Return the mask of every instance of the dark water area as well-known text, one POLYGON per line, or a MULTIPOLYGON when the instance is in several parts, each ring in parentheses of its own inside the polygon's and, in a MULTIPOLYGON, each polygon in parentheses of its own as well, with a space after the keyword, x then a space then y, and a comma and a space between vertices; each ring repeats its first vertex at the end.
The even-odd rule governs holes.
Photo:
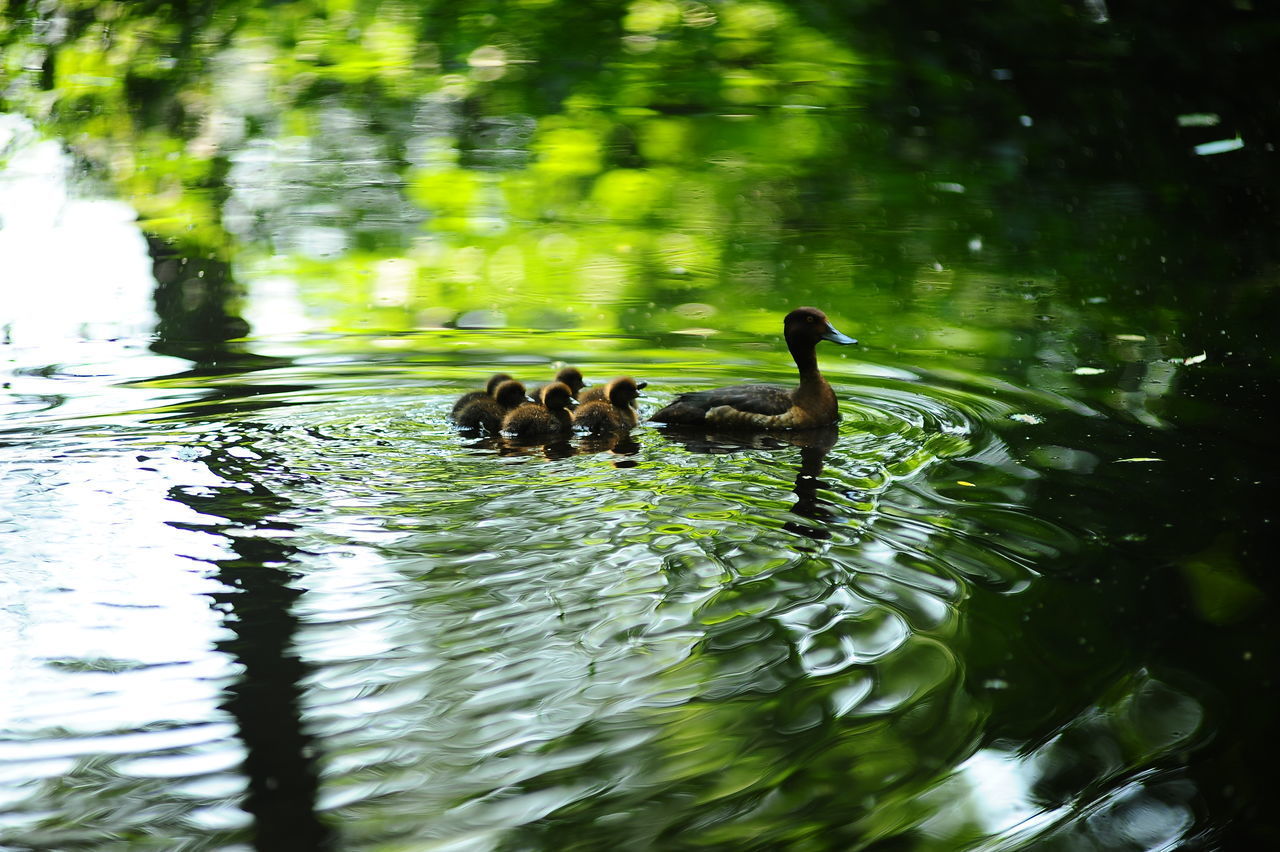
POLYGON ((1280 20, 1263 4, 941 4, 937 2, 311 3, 8 3, 0 17, 0 850, 1111 850, 1260 848, 1275 835, 1267 744, 1277 714, 1273 430, 1277 264, 1274 40, 1280 20), (746 381, 794 383, 780 318, 798 304, 818 305, 860 345, 817 350, 843 416, 831 429, 753 434, 661 427, 643 420, 680 392, 746 381), (455 398, 500 371, 540 384, 568 363, 596 384, 625 373, 647 382, 630 435, 527 444, 457 432, 447 418, 455 398))

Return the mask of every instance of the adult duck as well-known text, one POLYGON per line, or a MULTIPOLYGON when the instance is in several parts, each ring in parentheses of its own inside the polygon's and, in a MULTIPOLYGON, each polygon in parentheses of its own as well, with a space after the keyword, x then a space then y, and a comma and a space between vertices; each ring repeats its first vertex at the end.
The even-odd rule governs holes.
POLYGON ((682 394, 650 418, 654 422, 677 425, 701 425, 733 430, 787 430, 817 428, 837 423, 840 418, 836 396, 818 369, 815 349, 818 343, 825 340, 844 345, 855 344, 856 340, 836 330, 822 311, 812 307, 799 307, 784 317, 783 331, 787 346, 799 371, 800 385, 794 389, 762 384, 747 384, 682 394))
POLYGON ((634 405, 640 390, 647 386, 644 382, 637 383, 633 378, 624 376, 614 379, 602 387, 601 393, 584 402, 573 412, 573 425, 594 434, 626 432, 637 424, 637 416, 634 405))
POLYGON ((491 396, 482 394, 458 411, 454 418, 456 425, 462 429, 483 429, 491 434, 497 433, 506 415, 527 401, 526 391, 523 384, 514 380, 506 380, 497 385, 491 396))
POLYGON ((571 431, 571 415, 569 409, 574 403, 570 387, 559 381, 543 386, 539 394, 539 403, 526 402, 509 412, 502 421, 501 430, 503 434, 522 439, 541 439, 567 436, 571 431))
POLYGON ((487 381, 483 390, 465 393, 456 401, 451 411, 450 416, 456 419, 465 407, 478 400, 486 398, 492 399, 497 388, 502 382, 512 380, 513 376, 503 373, 496 373, 487 381))

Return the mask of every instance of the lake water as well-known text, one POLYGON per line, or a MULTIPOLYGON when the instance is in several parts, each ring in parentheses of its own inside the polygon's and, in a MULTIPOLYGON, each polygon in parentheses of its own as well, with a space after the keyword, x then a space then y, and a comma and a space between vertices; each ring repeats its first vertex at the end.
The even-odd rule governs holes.
POLYGON ((1276 250, 1267 126, 1174 74, 1165 103, 1147 98, 1162 52, 1092 2, 1049 44, 1083 68, 1079 88, 1056 89, 1011 11, 992 27, 965 15, 929 31, 856 3, 840 21, 774 4, 631 3, 624 18, 552 3, 444 15, 430 51, 419 11, 387 2, 365 10, 220 6, 155 55, 166 31, 150 13, 101 4, 91 16, 7 12, 6 57, 17 56, 0 126, 0 850, 1112 850, 1253 848, 1275 832, 1263 745, 1276 718, 1272 447, 1276 250), (455 398, 501 370, 534 385, 573 363, 595 384, 624 373, 646 382, 641 417, 683 391, 745 381, 793 382, 780 317, 797 304, 817 304, 860 346, 818 348, 843 417, 831 430, 751 436, 640 425, 626 438, 524 446, 459 434, 446 418, 455 398), (1115 88, 1111 100, 1062 101, 1099 78, 1115 88), (602 26, 620 47, 583 39, 602 26))

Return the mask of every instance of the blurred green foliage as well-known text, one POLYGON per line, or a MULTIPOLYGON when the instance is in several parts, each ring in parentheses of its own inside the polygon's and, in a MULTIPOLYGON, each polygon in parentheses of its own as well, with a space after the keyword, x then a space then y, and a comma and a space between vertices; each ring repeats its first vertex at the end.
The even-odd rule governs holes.
POLYGON ((923 296, 942 283, 953 299, 965 288, 985 296, 990 280, 963 269, 991 211, 969 176, 947 175, 942 188, 897 155, 892 129, 867 111, 874 65, 848 38, 848 17, 860 4, 824 10, 769 2, 546 3, 293 2, 9 4, 8 102, 38 116, 138 207, 149 231, 195 254, 234 258, 237 276, 288 275, 323 291, 333 329, 421 327, 483 307, 513 326, 649 333, 688 327, 676 305, 710 305, 718 326, 772 334, 779 309, 798 301, 819 301, 838 312, 865 309, 854 290, 923 296), (396 259, 396 286, 376 283, 396 259), (300 218, 325 232, 298 233, 300 218))
MULTIPOLYGON (((988 12, 924 2, 905 7, 868 0, 787 4, 767 0, 436 2, 309 0, 294 2, 64 2, 8 2, 2 11, 6 105, 40 118, 46 130, 67 140, 89 169, 137 207, 148 231, 190 257, 219 257, 242 283, 268 274, 297 280, 317 326, 335 330, 431 328, 481 310, 509 327, 649 334, 706 327, 773 335, 779 311, 798 302, 819 303, 839 318, 857 315, 880 346, 1024 357, 1030 349, 995 329, 1036 328, 1036 316, 1089 310, 1091 296, 1127 305, 1117 323, 1170 332, 1173 325, 1143 298, 1157 287, 1195 299, 1202 261, 1151 248, 1167 207, 1192 234, 1216 213, 1240 207, 1236 175, 1207 174, 1172 121, 1177 108, 1221 111, 1225 134, 1267 128, 1183 73, 1166 109, 1125 111, 1150 88, 1150 70, 1168 54, 1157 34, 1136 30, 1150 3, 1115 21, 1096 8, 1010 2, 988 12), (1083 76, 1064 101, 1050 69, 1065 61, 1083 76)), ((1232 34, 1276 25, 1265 16, 1233 13, 1221 25, 1232 34)))

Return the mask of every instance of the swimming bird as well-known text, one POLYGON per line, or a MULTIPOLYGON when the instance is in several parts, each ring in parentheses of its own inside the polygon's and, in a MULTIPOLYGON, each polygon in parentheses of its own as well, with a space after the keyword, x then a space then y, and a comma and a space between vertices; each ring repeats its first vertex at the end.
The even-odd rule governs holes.
MULTIPOLYGON (((604 385, 599 394, 591 394, 593 398, 580 404, 573 414, 573 426, 596 434, 610 432, 626 432, 637 424, 637 417, 634 405, 640 390, 648 385, 644 382, 638 383, 630 377, 619 377, 604 385)), ((595 391, 594 387, 587 390, 595 391)))
POLYGON ((513 437, 526 439, 558 437, 568 435, 571 430, 571 417, 569 409, 574 403, 570 387, 562 382, 557 381, 542 387, 539 396, 540 403, 525 402, 506 414, 501 425, 502 432, 513 437))
MULTIPOLYGON (((557 372, 553 382, 560 382, 569 387, 572 398, 577 399, 581 390, 585 387, 585 381, 580 370, 575 367, 567 366, 562 368, 557 372)), ((532 395, 535 399, 539 399, 544 386, 534 388, 532 395)))
POLYGON ((795 389, 759 384, 747 384, 682 394, 650 418, 654 422, 677 425, 702 425, 728 429, 761 430, 804 429, 832 425, 840 420, 835 394, 819 371, 815 352, 818 342, 825 340, 845 345, 858 342, 836 330, 822 311, 812 307, 800 307, 790 312, 783 320, 784 338, 799 372, 800 384, 795 389))
POLYGON ((496 389, 502 382, 512 380, 513 376, 503 373, 496 373, 486 382, 484 390, 465 393, 454 404, 450 416, 456 419, 463 408, 479 399, 486 398, 492 398, 496 389))
POLYGON ((598 401, 607 401, 605 394, 606 385, 593 385, 580 391, 577 398, 581 404, 598 401))
POLYGON ((482 394, 460 410, 454 418, 457 425, 463 429, 483 429, 492 434, 498 431, 506 414, 526 402, 527 398, 523 384, 514 380, 506 380, 497 385, 491 397, 482 394))
MULTIPOLYGON (((596 401, 608 401, 607 394, 608 383, 585 387, 575 395, 580 404, 596 401)), ((647 383, 639 383, 638 388, 643 389, 647 383)))

